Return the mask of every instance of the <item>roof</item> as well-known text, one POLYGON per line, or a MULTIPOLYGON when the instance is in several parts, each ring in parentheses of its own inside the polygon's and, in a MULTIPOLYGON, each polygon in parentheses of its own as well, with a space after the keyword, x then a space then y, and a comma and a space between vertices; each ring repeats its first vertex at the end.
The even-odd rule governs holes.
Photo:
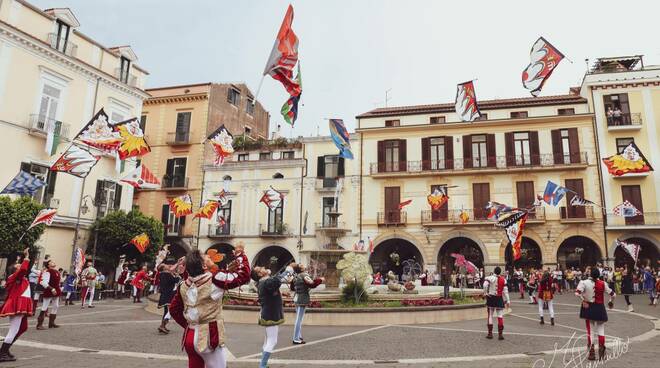
MULTIPOLYGON (((505 99, 483 100, 478 102, 480 110, 486 110, 512 108, 532 107, 554 105, 579 104, 586 104, 587 100, 578 95, 572 94, 562 95, 505 99)), ((365 118, 404 115, 411 115, 455 112, 455 103, 446 103, 444 104, 436 104, 379 108, 360 114, 355 118, 365 118)))
POLYGON ((594 63, 590 72, 593 73, 613 72, 622 71, 629 71, 638 69, 638 63, 640 67, 643 66, 643 55, 633 55, 631 56, 609 57, 598 58, 594 63))

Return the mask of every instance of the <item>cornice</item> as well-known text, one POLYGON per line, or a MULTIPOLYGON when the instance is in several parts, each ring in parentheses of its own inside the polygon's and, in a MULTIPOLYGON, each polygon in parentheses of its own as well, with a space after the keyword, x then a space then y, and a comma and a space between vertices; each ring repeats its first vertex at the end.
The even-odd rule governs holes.
POLYGON ((607 89, 630 88, 645 87, 660 86, 660 81, 637 81, 635 82, 626 82, 609 84, 597 85, 592 85, 591 88, 593 90, 597 90, 601 89, 603 90, 607 89))
POLYGON ((191 102, 207 100, 209 95, 206 93, 199 93, 197 94, 180 95, 170 96, 156 97, 152 97, 142 102, 145 105, 153 105, 173 103, 191 102))

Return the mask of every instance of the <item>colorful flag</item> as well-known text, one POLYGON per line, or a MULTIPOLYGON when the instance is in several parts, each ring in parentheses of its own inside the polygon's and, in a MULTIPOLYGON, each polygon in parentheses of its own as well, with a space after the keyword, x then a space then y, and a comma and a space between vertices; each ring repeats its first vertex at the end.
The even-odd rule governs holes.
POLYGON ((400 211, 401 210, 406 206, 412 203, 412 199, 408 200, 407 200, 400 203, 399 203, 398 207, 400 211))
POLYGON ((169 207, 170 205, 170 210, 175 216, 177 218, 185 216, 192 214, 192 199, 189 193, 181 196, 169 199, 168 198, 169 207))
POLYGON ((501 226, 505 229, 507 236, 512 246, 513 256, 514 261, 515 261, 521 258, 521 246, 522 236, 525 224, 528 217, 528 212, 524 211, 520 211, 513 214, 509 216, 504 220, 500 222, 501 226))
POLYGON ((218 224, 220 227, 224 227, 227 223, 227 222, 224 216, 219 212, 218 211, 217 218, 218 224))
POLYGON ((219 206, 219 202, 212 200, 206 200, 203 205, 202 207, 201 207, 194 213, 193 218, 202 218, 211 219, 213 215, 219 206))
POLYGON ((222 189, 217 195, 218 197, 218 201, 220 205, 220 206, 224 206, 228 204, 229 200, 228 201, 227 195, 228 193, 224 190, 226 189, 222 189))
POLYGON ((564 187, 558 185, 551 181, 548 181, 543 195, 543 200, 550 205, 557 206, 568 190, 564 187))
POLYGON ((152 172, 143 164, 142 164, 134 170, 130 172, 120 179, 121 183, 122 181, 131 185, 137 189, 156 189, 160 188, 160 182, 152 172))
POLYGON ((595 203, 589 200, 587 200, 576 194, 571 198, 570 204, 572 206, 590 206, 595 204, 595 203))
POLYGON ((601 159, 607 167, 609 173, 614 176, 621 176, 633 173, 645 173, 653 170, 648 160, 644 156, 634 142, 631 142, 622 152, 622 153, 601 159))
POLYGON ((111 153, 116 152, 122 143, 122 139, 119 133, 112 126, 107 115, 102 107, 97 113, 82 129, 73 139, 77 140, 85 144, 103 151, 111 153))
POLYGON ((150 244, 150 240, 147 234, 143 233, 136 236, 130 240, 130 243, 134 245, 140 253, 144 253, 146 249, 150 244))
POLYGON ((45 224, 49 226, 51 225, 57 213, 57 209, 51 209, 47 208, 39 211, 39 212, 28 229, 28 230, 40 224, 45 224))
POLYGON ((230 156, 234 153, 233 142, 233 137, 223 124, 206 138, 211 142, 211 143, 216 156, 214 161, 215 165, 221 165, 224 161, 226 157, 230 156))
POLYGON ((60 142, 60 137, 62 126, 62 122, 49 119, 46 123, 47 138, 46 141, 45 152, 50 156, 55 154, 60 142))
POLYGON ((461 211, 459 215, 459 219, 461 223, 461 224, 465 224, 469 222, 470 218, 469 214, 464 210, 462 208, 461 211))
POLYGON ((530 52, 530 63, 525 69, 522 74, 522 81, 524 88, 528 89, 534 98, 538 96, 543 86, 561 60, 565 56, 541 36, 533 45, 530 52))
POLYGON ((493 220, 497 221, 502 213, 509 213, 515 210, 513 207, 493 201, 489 201, 486 206, 486 210, 488 210, 487 217, 489 220, 493 220))
POLYGON ((61 171, 82 178, 86 177, 99 160, 102 157, 92 155, 90 152, 74 144, 66 150, 50 168, 51 171, 61 171))
POLYGON ((457 253, 451 253, 451 257, 455 258, 455 266, 460 267, 466 267, 467 272, 472 274, 476 272, 477 271, 477 267, 471 262, 466 259, 464 255, 457 253))
POLYGON ((455 110, 463 122, 470 122, 478 119, 481 115, 478 107, 477 102, 473 81, 469 81, 457 85, 457 90, 455 104, 455 110))
POLYGON ((427 196, 427 202, 431 207, 432 211, 436 211, 440 210, 443 205, 448 201, 449 197, 448 198, 446 187, 441 186, 434 189, 433 193, 427 196))
POLYGON ((279 207, 282 202, 285 196, 280 192, 276 190, 271 186, 270 188, 265 191, 259 202, 263 203, 272 211, 279 207))
POLYGON ((537 193, 536 198, 532 206, 535 207, 542 207, 544 202, 543 197, 543 196, 538 194, 537 193))
POLYGON ((219 252, 217 249, 213 248, 208 248, 210 249, 207 249, 206 253, 210 258, 213 263, 217 264, 223 261, 225 257, 225 254, 219 252))
POLYGON ((152 150, 146 141, 138 119, 136 117, 122 122, 118 123, 113 126, 114 130, 119 133, 122 140, 117 152, 121 161, 131 157, 139 157, 145 155, 152 150))
POLYGON ((73 258, 73 266, 74 272, 79 275, 82 271, 83 267, 85 263, 85 255, 84 251, 80 248, 76 247, 73 258))
POLYGON ((292 79, 294 67, 298 61, 298 39, 292 29, 293 15, 294 17, 293 7, 289 5, 266 65, 263 75, 269 75, 281 82, 287 91, 291 96, 298 96, 301 92, 301 87, 296 81, 292 79))
POLYGON ((301 92, 296 96, 290 96, 288 100, 284 104, 281 109, 281 113, 285 121, 292 126, 294 125, 298 115, 298 104, 301 97, 302 91, 302 84, 300 70, 300 64, 298 64, 298 68, 296 78, 297 83, 301 86, 301 92))
POLYGON ((47 183, 40 179, 24 171, 20 171, 0 193, 1 194, 7 194, 32 195, 40 188, 47 185, 47 183))
POLYGON ((625 217, 626 218, 639 216, 644 214, 635 207, 632 203, 626 200, 624 202, 618 205, 613 208, 613 214, 617 216, 625 217))
POLYGON ((616 239, 616 243, 618 247, 620 247, 626 251, 631 257, 633 259, 634 263, 637 263, 638 257, 640 250, 640 246, 637 244, 630 243, 622 241, 618 239, 616 239))
POLYGON ((351 150, 350 141, 350 136, 344 124, 342 119, 329 119, 329 123, 330 133, 332 139, 334 143, 339 150, 339 155, 347 159, 352 159, 354 158, 353 154, 351 150))

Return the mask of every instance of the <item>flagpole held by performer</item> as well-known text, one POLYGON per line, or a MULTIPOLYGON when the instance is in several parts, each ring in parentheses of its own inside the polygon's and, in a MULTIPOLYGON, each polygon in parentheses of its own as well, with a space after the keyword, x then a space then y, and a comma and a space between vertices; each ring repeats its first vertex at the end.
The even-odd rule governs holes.
POLYGON ((488 332, 486 338, 491 339, 493 338, 493 317, 496 315, 498 324, 498 340, 504 340, 503 334, 504 324, 504 307, 508 308, 510 304, 508 289, 505 278, 501 276, 501 269, 499 266, 494 268, 494 273, 484 279, 483 290, 487 300, 486 301, 488 316, 487 324, 488 332))
POLYGON ((15 356, 8 351, 18 338, 27 330, 28 326, 27 317, 33 314, 34 309, 31 298, 29 281, 26 277, 29 271, 29 266, 30 260, 28 247, 23 252, 23 261, 15 263, 10 269, 11 274, 6 281, 6 299, 0 311, 0 317, 9 317, 9 329, 4 338, 0 352, 0 362, 16 361, 15 356))

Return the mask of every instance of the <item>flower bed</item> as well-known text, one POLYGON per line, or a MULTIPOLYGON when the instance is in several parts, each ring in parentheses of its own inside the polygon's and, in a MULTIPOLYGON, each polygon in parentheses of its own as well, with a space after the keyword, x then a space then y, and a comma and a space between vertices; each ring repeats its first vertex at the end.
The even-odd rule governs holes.
POLYGON ((441 298, 434 298, 432 299, 406 299, 401 301, 401 305, 410 307, 423 306, 435 306, 450 305, 454 305, 454 300, 450 298, 449 299, 441 298))

